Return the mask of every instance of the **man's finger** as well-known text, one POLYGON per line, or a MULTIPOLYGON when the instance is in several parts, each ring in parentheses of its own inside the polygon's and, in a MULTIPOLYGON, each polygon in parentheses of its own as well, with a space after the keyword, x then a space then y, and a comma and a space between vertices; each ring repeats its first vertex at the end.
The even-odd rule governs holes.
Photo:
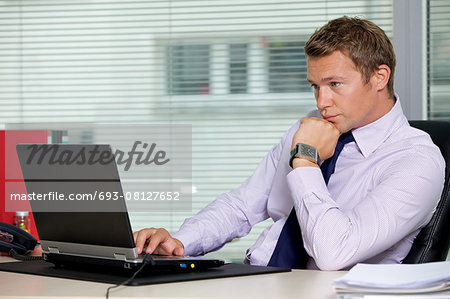
POLYGON ((168 233, 166 237, 166 235, 163 231, 159 230, 157 232, 151 235, 149 242, 147 246, 146 253, 153 253, 159 246, 162 243, 167 239, 168 233))
POLYGON ((181 247, 176 247, 173 252, 174 255, 179 256, 183 256, 184 254, 184 248, 180 246, 181 247))
POLYGON ((180 246, 175 239, 173 239, 168 233, 167 236, 159 245, 155 250, 154 253, 158 254, 167 255, 175 255, 175 253, 174 252, 176 248, 180 246))
POLYGON ((141 254, 143 250, 148 239, 154 234, 156 230, 151 228, 152 229, 145 229, 141 230, 134 234, 136 248, 138 254, 141 254))

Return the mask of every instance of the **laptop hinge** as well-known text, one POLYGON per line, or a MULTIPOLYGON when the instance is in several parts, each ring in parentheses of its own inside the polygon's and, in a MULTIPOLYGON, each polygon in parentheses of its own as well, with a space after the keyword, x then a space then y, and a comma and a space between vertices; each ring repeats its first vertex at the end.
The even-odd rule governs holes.
POLYGON ((114 255, 115 259, 120 260, 126 260, 126 255, 118 253, 114 253, 114 255))
POLYGON ((50 247, 49 245, 48 249, 49 253, 55 253, 59 254, 60 252, 58 248, 56 247, 50 247))

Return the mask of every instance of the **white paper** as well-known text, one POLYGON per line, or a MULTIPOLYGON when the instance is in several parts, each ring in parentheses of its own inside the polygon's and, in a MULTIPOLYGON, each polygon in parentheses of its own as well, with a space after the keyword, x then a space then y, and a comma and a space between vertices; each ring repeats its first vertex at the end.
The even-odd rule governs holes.
POLYGON ((439 262, 420 264, 358 264, 351 269, 348 273, 334 282, 335 287, 341 289, 356 287, 360 289, 389 289, 393 290, 398 289, 427 289, 435 287, 444 288, 450 285, 450 261, 439 262))

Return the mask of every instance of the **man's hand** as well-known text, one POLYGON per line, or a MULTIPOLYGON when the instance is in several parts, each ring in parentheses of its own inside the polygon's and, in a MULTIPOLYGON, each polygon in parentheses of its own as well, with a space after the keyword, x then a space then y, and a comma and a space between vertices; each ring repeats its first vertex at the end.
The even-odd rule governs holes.
POLYGON ((184 256, 184 246, 178 239, 172 238, 168 231, 162 228, 147 228, 133 233, 134 239, 136 246, 138 254, 145 253, 165 255, 171 255, 184 256))
POLYGON ((294 135, 293 138, 291 150, 294 148, 297 143, 304 143, 315 147, 318 151, 319 156, 322 161, 327 159, 333 156, 334 152, 340 133, 338 129, 330 122, 323 119, 312 117, 307 118, 303 118, 301 121, 300 127, 294 135))

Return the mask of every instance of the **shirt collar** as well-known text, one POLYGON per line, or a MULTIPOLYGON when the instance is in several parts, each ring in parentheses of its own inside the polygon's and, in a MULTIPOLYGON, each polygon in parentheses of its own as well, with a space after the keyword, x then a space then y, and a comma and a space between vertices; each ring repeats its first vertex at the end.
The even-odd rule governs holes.
POLYGON ((399 98, 397 94, 394 94, 395 103, 391 110, 383 116, 375 121, 362 127, 352 130, 355 141, 365 158, 372 153, 400 126, 404 124, 407 120, 403 113, 399 98))

